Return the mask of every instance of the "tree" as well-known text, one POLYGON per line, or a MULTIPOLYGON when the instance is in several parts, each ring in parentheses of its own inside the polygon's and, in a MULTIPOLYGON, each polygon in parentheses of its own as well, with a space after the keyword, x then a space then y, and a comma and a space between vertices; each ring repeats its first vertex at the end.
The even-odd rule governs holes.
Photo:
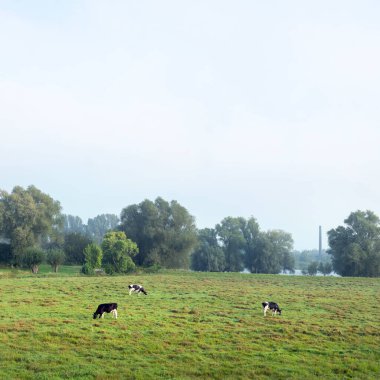
POLYGON ((348 218, 344 220, 345 226, 339 226, 335 229, 328 231, 328 239, 330 248, 328 252, 332 257, 332 262, 334 271, 343 276, 360 276, 373 277, 380 276, 380 219, 371 211, 361 211, 359 210, 350 214, 348 218))
POLYGON ((146 266, 158 265, 169 268, 188 268, 190 263, 190 255, 197 243, 196 229, 194 219, 185 208, 175 201, 168 202, 159 197, 155 201, 145 200, 137 205, 132 205, 123 209, 121 215, 121 222, 119 229, 124 232, 134 241, 138 244, 139 252, 135 258, 136 264, 146 266))
POLYGON ((45 257, 45 252, 41 249, 37 247, 29 247, 25 249, 23 256, 23 263, 27 268, 31 269, 32 273, 37 274, 39 269, 39 266, 43 261, 45 257))
POLYGON ((260 232, 259 229, 258 224, 255 225, 251 219, 251 230, 254 231, 246 252, 246 267, 253 273, 278 273, 285 270, 294 271, 294 257, 291 252, 293 248, 293 240, 291 234, 281 230, 270 230, 266 232, 260 232))
POLYGON ((219 245, 216 231, 213 229, 206 228, 198 231, 198 244, 195 250, 192 254, 191 259, 191 269, 198 271, 202 271, 219 272, 224 271, 225 267, 225 259, 223 250, 221 246, 219 245))
POLYGON ((307 273, 312 276, 315 276, 317 274, 318 268, 318 262, 313 262, 309 264, 307 269, 307 273))
POLYGON ((56 241, 58 244, 61 238, 62 222, 61 207, 59 202, 52 199, 49 195, 45 194, 33 186, 29 186, 26 190, 19 186, 15 186, 10 194, 3 190, 0 191, 0 212, 1 228, 0 235, 10 240, 12 256, 12 263, 16 265, 21 264, 23 254, 27 248, 32 246, 41 247, 56 241))
POLYGON ((65 234, 72 233, 76 233, 84 235, 86 234, 86 227, 83 223, 81 218, 77 216, 63 214, 63 226, 64 232, 65 234))
POLYGON ((281 230, 271 230, 267 232, 267 235, 271 245, 271 251, 272 261, 270 270, 268 267, 268 273, 279 273, 281 269, 283 271, 289 270, 294 272, 294 266, 295 262, 294 257, 291 253, 293 249, 293 240, 291 234, 281 230))
POLYGON ((0 263, 4 264, 8 264, 11 262, 12 256, 11 250, 10 248, 10 244, 4 243, 6 242, 1 242, 1 238, 0 241, 0 263))
POLYGON ((127 238, 124 232, 108 232, 104 237, 101 247, 103 252, 103 261, 105 268, 106 272, 110 274, 115 273, 127 273, 132 271, 135 269, 135 265, 132 259, 138 252, 138 248, 136 243, 131 240, 127 238))
POLYGON ((216 225, 215 229, 208 229, 200 230, 198 234, 198 244, 192 256, 192 269, 211 271, 209 270, 241 271, 246 268, 252 273, 278 273, 282 270, 294 271, 295 261, 292 253, 293 241, 291 234, 280 230, 274 230, 266 232, 261 232, 258 224, 255 218, 251 217, 248 219, 241 217, 225 217, 221 223, 216 225))
POLYGON ((325 262, 327 263, 320 262, 318 266, 318 271, 324 275, 325 276, 331 273, 332 271, 332 264, 329 262, 325 262))
POLYGON ((333 267, 331 262, 325 262, 323 265, 323 272, 322 270, 323 275, 327 275, 331 273, 333 271, 333 267))
POLYGON ((261 234, 259 226, 255 218, 251 217, 245 222, 245 226, 243 230, 244 239, 246 243, 244 260, 245 266, 251 273, 259 273, 261 269, 260 268, 260 256, 262 252, 260 249, 262 241, 261 240, 261 234))
POLYGON ((92 219, 88 219, 87 228, 86 227, 87 234, 91 239, 99 244, 101 244, 103 238, 105 234, 109 231, 115 230, 120 222, 119 217, 113 214, 103 214, 99 215, 92 219))
POLYGON ((324 250, 323 249, 320 253, 318 249, 312 249, 314 250, 293 251, 293 255, 295 259, 295 265, 298 269, 305 270, 307 274, 307 268, 310 263, 314 261, 317 261, 323 263, 323 264, 327 263, 331 263, 331 255, 327 254, 328 253, 324 250))
POLYGON ((88 237, 83 235, 79 233, 67 233, 64 238, 64 244, 63 246, 66 257, 66 262, 69 264, 77 264, 84 265, 85 261, 84 249, 92 242, 88 237))
POLYGON ((55 248, 56 249, 52 249, 48 250, 47 255, 47 263, 51 265, 52 269, 56 274, 58 271, 59 266, 63 264, 65 260, 65 254, 63 250, 55 248))
POLYGON ((93 273, 95 268, 101 268, 102 262, 103 253, 101 247, 94 243, 91 243, 86 247, 84 251, 85 259, 85 264, 83 269, 82 270, 85 274, 89 274, 93 273))
POLYGON ((232 272, 241 272, 244 268, 244 257, 246 245, 246 240, 244 234, 244 230, 246 226, 246 220, 241 217, 236 218, 232 217, 225 217, 220 224, 216 225, 216 229, 224 250, 225 256, 226 266, 226 270, 232 272))

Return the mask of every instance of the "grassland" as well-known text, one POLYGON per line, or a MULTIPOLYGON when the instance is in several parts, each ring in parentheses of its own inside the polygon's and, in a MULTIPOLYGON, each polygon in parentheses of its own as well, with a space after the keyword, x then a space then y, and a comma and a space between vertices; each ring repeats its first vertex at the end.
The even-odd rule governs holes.
POLYGON ((114 277, 89 277, 68 275, 56 276, 43 275, 36 277, 22 273, 2 274, 0 269, 1 312, 0 319, 0 355, 2 379, 199 379, 314 379, 380 379, 380 279, 227 274, 207 274, 183 272, 171 272, 114 277), (116 321, 107 314, 104 319, 92 320, 92 314, 101 302, 117 302, 119 317, 116 321), (283 310, 283 316, 262 315, 261 301, 272 300, 278 302, 283 310), (127 286, 131 282, 144 284, 149 295, 128 295, 127 286))

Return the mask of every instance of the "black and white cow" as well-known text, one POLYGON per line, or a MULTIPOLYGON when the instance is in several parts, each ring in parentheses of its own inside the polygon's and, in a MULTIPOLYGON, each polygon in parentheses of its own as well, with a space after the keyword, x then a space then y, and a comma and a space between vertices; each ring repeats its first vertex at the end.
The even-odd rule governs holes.
POLYGON ((140 285, 136 284, 131 284, 128 286, 129 290, 129 294, 130 296, 132 292, 136 292, 137 294, 140 293, 140 292, 145 294, 146 296, 147 294, 147 293, 144 288, 140 285))
POLYGON ((279 313, 277 314, 281 315, 281 310, 278 305, 277 303, 273 302, 264 302, 262 303, 264 314, 265 317, 268 309, 272 311, 272 315, 275 314, 279 313))
POLYGON ((106 313, 112 313, 112 314, 117 320, 117 303, 106 303, 104 304, 100 304, 97 308, 96 312, 93 315, 93 319, 96 319, 99 314, 99 318, 103 318, 105 312, 106 313))

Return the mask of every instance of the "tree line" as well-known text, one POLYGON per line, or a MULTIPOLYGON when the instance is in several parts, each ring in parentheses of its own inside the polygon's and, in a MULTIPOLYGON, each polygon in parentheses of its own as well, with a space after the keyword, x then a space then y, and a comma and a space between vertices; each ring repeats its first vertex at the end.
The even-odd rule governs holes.
MULTIPOLYGON (((168 202, 160 197, 125 207, 119 217, 112 214, 100 215, 92 219, 85 225, 79 217, 62 214, 60 203, 32 185, 25 189, 17 185, 10 193, 0 190, 0 261, 18 267, 28 267, 33 271, 37 271, 39 262, 47 261, 55 271, 62 263, 82 265, 82 272, 90 274, 97 270, 103 270, 107 273, 129 273, 138 267, 153 268, 180 268, 201 271, 248 271, 252 273, 278 273, 282 271, 294 272, 295 258, 291 233, 280 230, 261 231, 256 218, 226 217, 213 228, 196 229, 195 218, 177 201, 168 202)), ((328 232, 330 248, 327 252, 332 259, 333 268, 339 275, 380 276, 379 218, 372 212, 356 211, 345 220, 347 227, 340 226, 328 232)))

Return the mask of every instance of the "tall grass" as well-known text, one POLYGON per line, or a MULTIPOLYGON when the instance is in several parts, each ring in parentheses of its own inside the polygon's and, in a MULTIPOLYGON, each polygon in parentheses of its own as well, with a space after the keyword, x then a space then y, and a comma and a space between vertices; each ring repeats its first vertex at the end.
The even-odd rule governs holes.
POLYGON ((99 379, 113 378, 120 379, 249 379, 272 378, 281 379, 340 378, 379 379, 380 341, 380 279, 228 274, 207 274, 183 272, 166 272, 162 273, 114 277, 55 276, 0 278, 1 299, 0 332, 0 359, 2 364, 1 375, 3 379, 60 379, 64 378, 99 379), (117 301, 119 318, 115 321, 109 313, 102 319, 93 320, 92 315, 98 303, 117 301), (283 316, 263 316, 261 303, 266 300, 277 301, 283 310, 283 316), (129 297, 127 287, 128 283, 142 283, 148 292, 148 296, 134 294, 129 297))

